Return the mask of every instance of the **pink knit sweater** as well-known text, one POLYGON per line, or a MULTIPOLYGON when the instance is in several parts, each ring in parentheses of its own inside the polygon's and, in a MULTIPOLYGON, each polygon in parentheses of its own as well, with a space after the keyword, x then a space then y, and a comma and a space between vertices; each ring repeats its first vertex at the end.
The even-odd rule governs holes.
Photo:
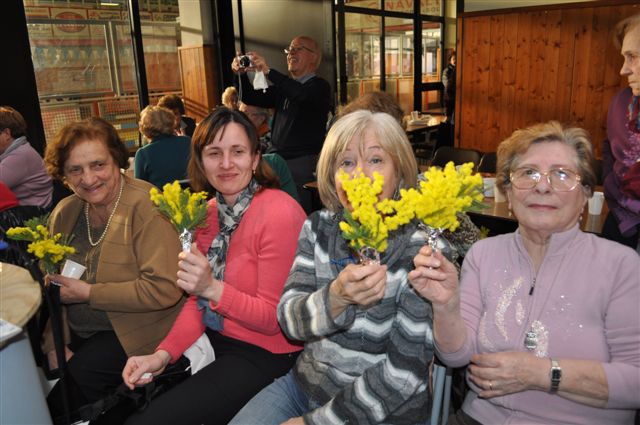
MULTIPOLYGON (((299 233, 306 216, 299 204, 283 191, 272 189, 264 189, 256 194, 230 241, 224 279, 224 288, 219 304, 210 303, 211 308, 225 317, 222 334, 263 348, 273 353, 287 353, 301 350, 303 346, 290 343, 283 335, 277 322, 276 308, 295 255, 299 233)), ((167 351, 174 362, 204 332, 205 326, 202 321, 202 311, 197 310, 196 297, 191 296, 185 304, 170 332, 157 348, 167 351)), ((206 227, 196 233, 196 242, 201 252, 206 253, 219 230, 216 201, 210 201, 206 227)))

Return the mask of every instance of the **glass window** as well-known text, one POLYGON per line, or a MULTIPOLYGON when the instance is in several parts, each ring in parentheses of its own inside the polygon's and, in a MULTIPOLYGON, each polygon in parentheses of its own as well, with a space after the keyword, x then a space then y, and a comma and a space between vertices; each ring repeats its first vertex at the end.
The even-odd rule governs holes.
MULTIPOLYGON (((135 149, 138 144, 139 101, 128 12, 125 1, 114 7, 106 6, 97 1, 69 2, 44 2, 40 0, 24 0, 32 56, 46 139, 50 140, 62 127, 70 122, 96 116, 106 119, 116 127, 121 137, 130 148, 135 149)), ((177 49, 180 43, 177 0, 140 2, 145 63, 151 104, 165 93, 181 93, 181 87, 177 49)))
POLYGON ((422 15, 441 16, 443 15, 442 0, 420 0, 420 12, 422 15))
POLYGON ((381 1, 379 0, 345 0, 345 5, 348 6, 365 8, 374 9, 381 9, 381 1))
POLYGON ((380 85, 379 79, 380 73, 380 50, 381 18, 377 16, 353 13, 345 13, 345 42, 347 78, 347 100, 351 101, 366 92, 379 89, 380 85))
MULTIPOLYGON (((344 14, 345 31, 345 58, 337 58, 339 64, 346 64, 347 83, 340 85, 340 97, 342 101, 349 101, 366 92, 384 86, 386 91, 394 95, 405 111, 422 108, 428 110, 439 101, 440 96, 437 84, 441 78, 443 63, 442 48, 444 25, 443 10, 443 0, 384 1, 384 9, 371 16, 364 11, 358 13, 346 12, 336 1, 337 23, 340 23, 339 15, 344 14), (420 91, 424 83, 434 83, 428 87, 431 92, 425 92, 420 99, 414 99, 414 91, 420 91), (415 54, 419 54, 421 75, 415 75, 415 54), (420 46, 414 46, 415 28, 420 28, 420 46), (415 20, 413 14, 414 6, 419 1, 421 16, 415 20), (380 25, 384 24, 384 45, 380 43, 380 25), (384 74, 380 74, 382 62, 384 62, 384 74)), ((345 6, 379 9, 378 2, 363 0, 361 1, 345 1, 345 6)))

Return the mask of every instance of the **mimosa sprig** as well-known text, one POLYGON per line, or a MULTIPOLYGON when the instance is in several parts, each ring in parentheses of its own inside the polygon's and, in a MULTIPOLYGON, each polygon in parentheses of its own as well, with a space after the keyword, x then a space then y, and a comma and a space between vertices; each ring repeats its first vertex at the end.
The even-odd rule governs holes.
POLYGON ((15 240, 32 242, 27 245, 27 251, 39 259, 41 268, 47 273, 56 273, 58 270, 58 264, 62 262, 68 254, 73 254, 77 251, 70 245, 73 235, 63 235, 61 232, 51 236, 46 225, 48 218, 48 214, 43 216, 30 219, 24 222, 24 227, 13 227, 7 230, 7 237, 15 240))
POLYGON ((175 227, 180 235, 183 249, 190 250, 191 236, 190 232, 203 224, 206 218, 208 205, 206 200, 207 196, 206 192, 191 193, 190 188, 182 189, 177 180, 172 183, 168 183, 164 185, 162 194, 155 188, 151 188, 150 193, 151 201, 158 207, 159 211, 167 217, 175 227))
POLYGON ((412 217, 407 215, 402 211, 393 207, 394 203, 399 201, 389 200, 378 201, 378 197, 382 191, 384 184, 384 177, 378 173, 373 172, 373 181, 358 169, 358 173, 352 178, 346 172, 340 172, 338 177, 344 191, 351 206, 351 211, 345 209, 344 214, 345 221, 339 223, 343 236, 354 250, 359 251, 366 247, 374 249, 380 254, 387 249, 389 232, 393 231, 410 221, 412 217))
POLYGON ((480 174, 473 174, 473 163, 466 163, 457 169, 452 162, 448 162, 443 170, 432 167, 424 173, 425 180, 420 182, 417 190, 411 188, 408 195, 414 207, 415 215, 421 222, 430 227, 444 230, 455 231, 459 225, 457 214, 484 207, 483 200, 483 181, 480 174))

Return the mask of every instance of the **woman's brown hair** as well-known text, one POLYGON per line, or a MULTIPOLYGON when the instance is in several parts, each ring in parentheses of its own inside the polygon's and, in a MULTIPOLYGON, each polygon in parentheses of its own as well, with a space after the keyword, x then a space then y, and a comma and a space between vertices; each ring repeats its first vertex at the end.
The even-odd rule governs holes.
POLYGON ((46 147, 44 159, 48 173, 53 177, 57 179, 64 179, 64 166, 72 149, 81 141, 94 140, 100 140, 105 144, 112 158, 119 168, 123 169, 127 169, 129 165, 129 151, 119 136, 115 128, 108 122, 100 118, 93 118, 68 124, 59 131, 53 141, 48 143, 46 147))
MULTIPOLYGON (((207 179, 202 160, 202 153, 205 147, 214 141, 219 132, 223 132, 229 123, 239 124, 244 130, 249 140, 251 153, 260 155, 260 145, 255 126, 244 113, 224 107, 219 107, 206 117, 197 127, 192 138, 191 156, 188 167, 188 173, 191 187, 196 191, 206 190, 211 193, 215 193, 215 189, 211 185, 207 179)), ((278 177, 268 164, 260 157, 254 176, 257 182, 264 188, 281 188, 278 177)))

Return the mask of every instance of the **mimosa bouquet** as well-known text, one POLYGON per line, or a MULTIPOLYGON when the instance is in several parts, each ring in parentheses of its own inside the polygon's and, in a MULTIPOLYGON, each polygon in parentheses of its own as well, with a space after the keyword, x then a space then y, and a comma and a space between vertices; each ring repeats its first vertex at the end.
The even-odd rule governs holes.
POLYGON ((352 178, 345 172, 340 172, 338 177, 352 207, 351 211, 345 209, 343 214, 345 220, 339 223, 344 238, 349 241, 349 246, 359 253, 362 263, 379 262, 380 253, 386 251, 389 232, 397 229, 402 225, 408 223, 412 217, 406 214, 401 210, 395 210, 390 206, 397 201, 389 200, 378 201, 378 196, 382 191, 384 180, 383 176, 374 172, 373 181, 358 169, 358 174, 352 178))
POLYGON ((483 182, 480 174, 473 174, 473 163, 466 163, 457 170, 452 162, 448 162, 443 170, 433 167, 423 173, 425 180, 419 182, 418 189, 401 190, 401 200, 393 207, 412 211, 415 216, 421 223, 422 228, 426 231, 429 245, 435 250, 437 239, 444 230, 455 231, 459 225, 458 214, 484 207, 483 200, 483 182))
POLYGON ((206 200, 207 194, 204 192, 191 193, 190 189, 181 189, 179 182, 177 180, 172 183, 168 183, 164 185, 162 194, 155 188, 151 188, 150 193, 151 201, 158 207, 159 211, 168 218, 178 231, 183 251, 189 251, 193 238, 193 230, 203 224, 206 218, 208 205, 206 200))
POLYGON ((69 245, 74 235, 65 235, 58 233, 54 235, 50 235, 46 225, 48 218, 48 214, 43 216, 30 219, 24 222, 24 227, 13 227, 8 229, 6 233, 7 237, 20 241, 29 241, 27 251, 39 259, 40 268, 44 273, 49 274, 57 273, 60 263, 65 259, 68 254, 74 254, 77 250, 69 245))

